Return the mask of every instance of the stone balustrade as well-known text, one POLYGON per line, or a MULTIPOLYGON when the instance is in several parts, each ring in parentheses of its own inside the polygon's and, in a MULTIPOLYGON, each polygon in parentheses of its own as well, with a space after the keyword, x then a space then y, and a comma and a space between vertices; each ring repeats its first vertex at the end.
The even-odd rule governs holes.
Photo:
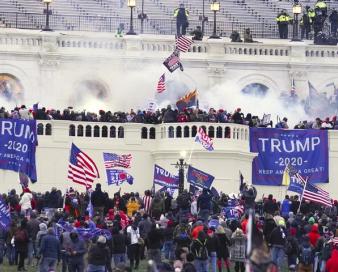
MULTIPOLYGON (((127 51, 130 50, 144 52, 172 52, 175 47, 174 37, 146 35, 134 36, 115 37, 107 33, 94 34, 89 32, 83 33, 74 32, 48 33, 37 31, 18 30, 8 29, 0 29, 0 48, 9 46, 22 47, 26 50, 32 50, 37 49, 48 51, 53 47, 55 51, 71 50, 88 49, 98 53, 102 50, 109 50, 115 52, 127 51)), ((193 43, 188 54, 198 54, 232 56, 244 55, 249 56, 267 56, 290 61, 296 57, 304 59, 310 62, 315 58, 334 58, 338 57, 338 50, 336 46, 322 46, 310 44, 308 41, 303 43, 292 43, 287 40, 262 40, 258 43, 231 43, 227 37, 216 41, 207 39, 193 43)))

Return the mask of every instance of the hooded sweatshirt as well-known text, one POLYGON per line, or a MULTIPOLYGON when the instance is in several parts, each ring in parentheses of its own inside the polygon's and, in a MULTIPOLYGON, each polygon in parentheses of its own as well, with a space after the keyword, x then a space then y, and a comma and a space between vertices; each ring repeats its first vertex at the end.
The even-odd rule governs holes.
POLYGON ((318 231, 318 225, 316 224, 314 225, 313 225, 309 234, 308 235, 308 236, 310 240, 310 244, 314 247, 316 247, 317 242, 320 237, 320 235, 318 231))
POLYGON ((326 271, 329 272, 336 272, 338 267, 338 250, 336 249, 335 248, 332 252, 331 258, 327 261, 326 266, 326 271))

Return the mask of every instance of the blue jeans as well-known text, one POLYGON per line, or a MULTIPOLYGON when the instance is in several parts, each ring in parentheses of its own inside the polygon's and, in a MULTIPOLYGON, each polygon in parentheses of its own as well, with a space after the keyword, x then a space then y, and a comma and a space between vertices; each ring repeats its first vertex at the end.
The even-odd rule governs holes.
POLYGON ((113 254, 112 257, 114 265, 116 266, 121 263, 125 263, 126 261, 126 254, 124 253, 122 254, 113 254))
POLYGON ((195 267, 197 272, 208 272, 209 270, 208 260, 201 260, 195 259, 194 262, 195 267))
POLYGON ((40 264, 40 268, 39 272, 47 272, 51 270, 53 270, 54 272, 56 265, 57 259, 55 258, 43 257, 40 264))
POLYGON ((172 260, 174 256, 173 251, 173 241, 165 241, 163 246, 163 250, 165 258, 165 259, 170 260, 172 260))
POLYGON ((15 263, 16 252, 15 247, 11 246, 13 245, 8 245, 7 250, 7 256, 9 264, 12 265, 15 263))
POLYGON ((283 247, 272 246, 271 252, 272 256, 272 261, 278 266, 279 270, 281 270, 284 263, 285 256, 285 252, 283 247))
POLYGON ((105 266, 97 265, 88 264, 87 271, 88 272, 104 272, 106 271, 105 266))
POLYGON ((5 253, 5 243, 2 241, 0 241, 0 264, 4 263, 3 262, 3 258, 5 253))
POLYGON ((32 262, 34 255, 34 242, 31 240, 29 240, 28 247, 28 264, 29 266, 32 262))
POLYGON ((211 272, 216 272, 217 270, 217 253, 215 252, 210 252, 209 257, 209 261, 211 265, 211 272))

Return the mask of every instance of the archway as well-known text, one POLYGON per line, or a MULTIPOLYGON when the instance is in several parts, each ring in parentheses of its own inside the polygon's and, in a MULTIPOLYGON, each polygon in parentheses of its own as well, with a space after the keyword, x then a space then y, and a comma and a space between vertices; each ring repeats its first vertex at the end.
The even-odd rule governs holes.
POLYGON ((251 83, 247 85, 240 91, 244 94, 248 95, 261 96, 265 96, 267 93, 269 89, 267 86, 261 83, 251 83))
POLYGON ((0 73, 0 97, 5 100, 10 101, 17 102, 22 101, 24 90, 23 86, 18 78, 10 74, 6 73, 0 73))

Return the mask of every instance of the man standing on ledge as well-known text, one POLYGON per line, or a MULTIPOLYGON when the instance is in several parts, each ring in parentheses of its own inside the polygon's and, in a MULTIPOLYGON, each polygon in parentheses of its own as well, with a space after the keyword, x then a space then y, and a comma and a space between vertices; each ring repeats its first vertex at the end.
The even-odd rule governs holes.
POLYGON ((174 17, 176 17, 177 31, 177 37, 179 37, 186 34, 186 29, 189 25, 188 21, 189 11, 185 9, 184 4, 180 3, 179 8, 176 8, 174 12, 174 17))
POLYGON ((279 14, 277 15, 276 20, 277 21, 280 38, 281 39, 287 39, 288 37, 288 26, 291 21, 292 21, 291 17, 287 14, 286 10, 284 10, 279 14))

